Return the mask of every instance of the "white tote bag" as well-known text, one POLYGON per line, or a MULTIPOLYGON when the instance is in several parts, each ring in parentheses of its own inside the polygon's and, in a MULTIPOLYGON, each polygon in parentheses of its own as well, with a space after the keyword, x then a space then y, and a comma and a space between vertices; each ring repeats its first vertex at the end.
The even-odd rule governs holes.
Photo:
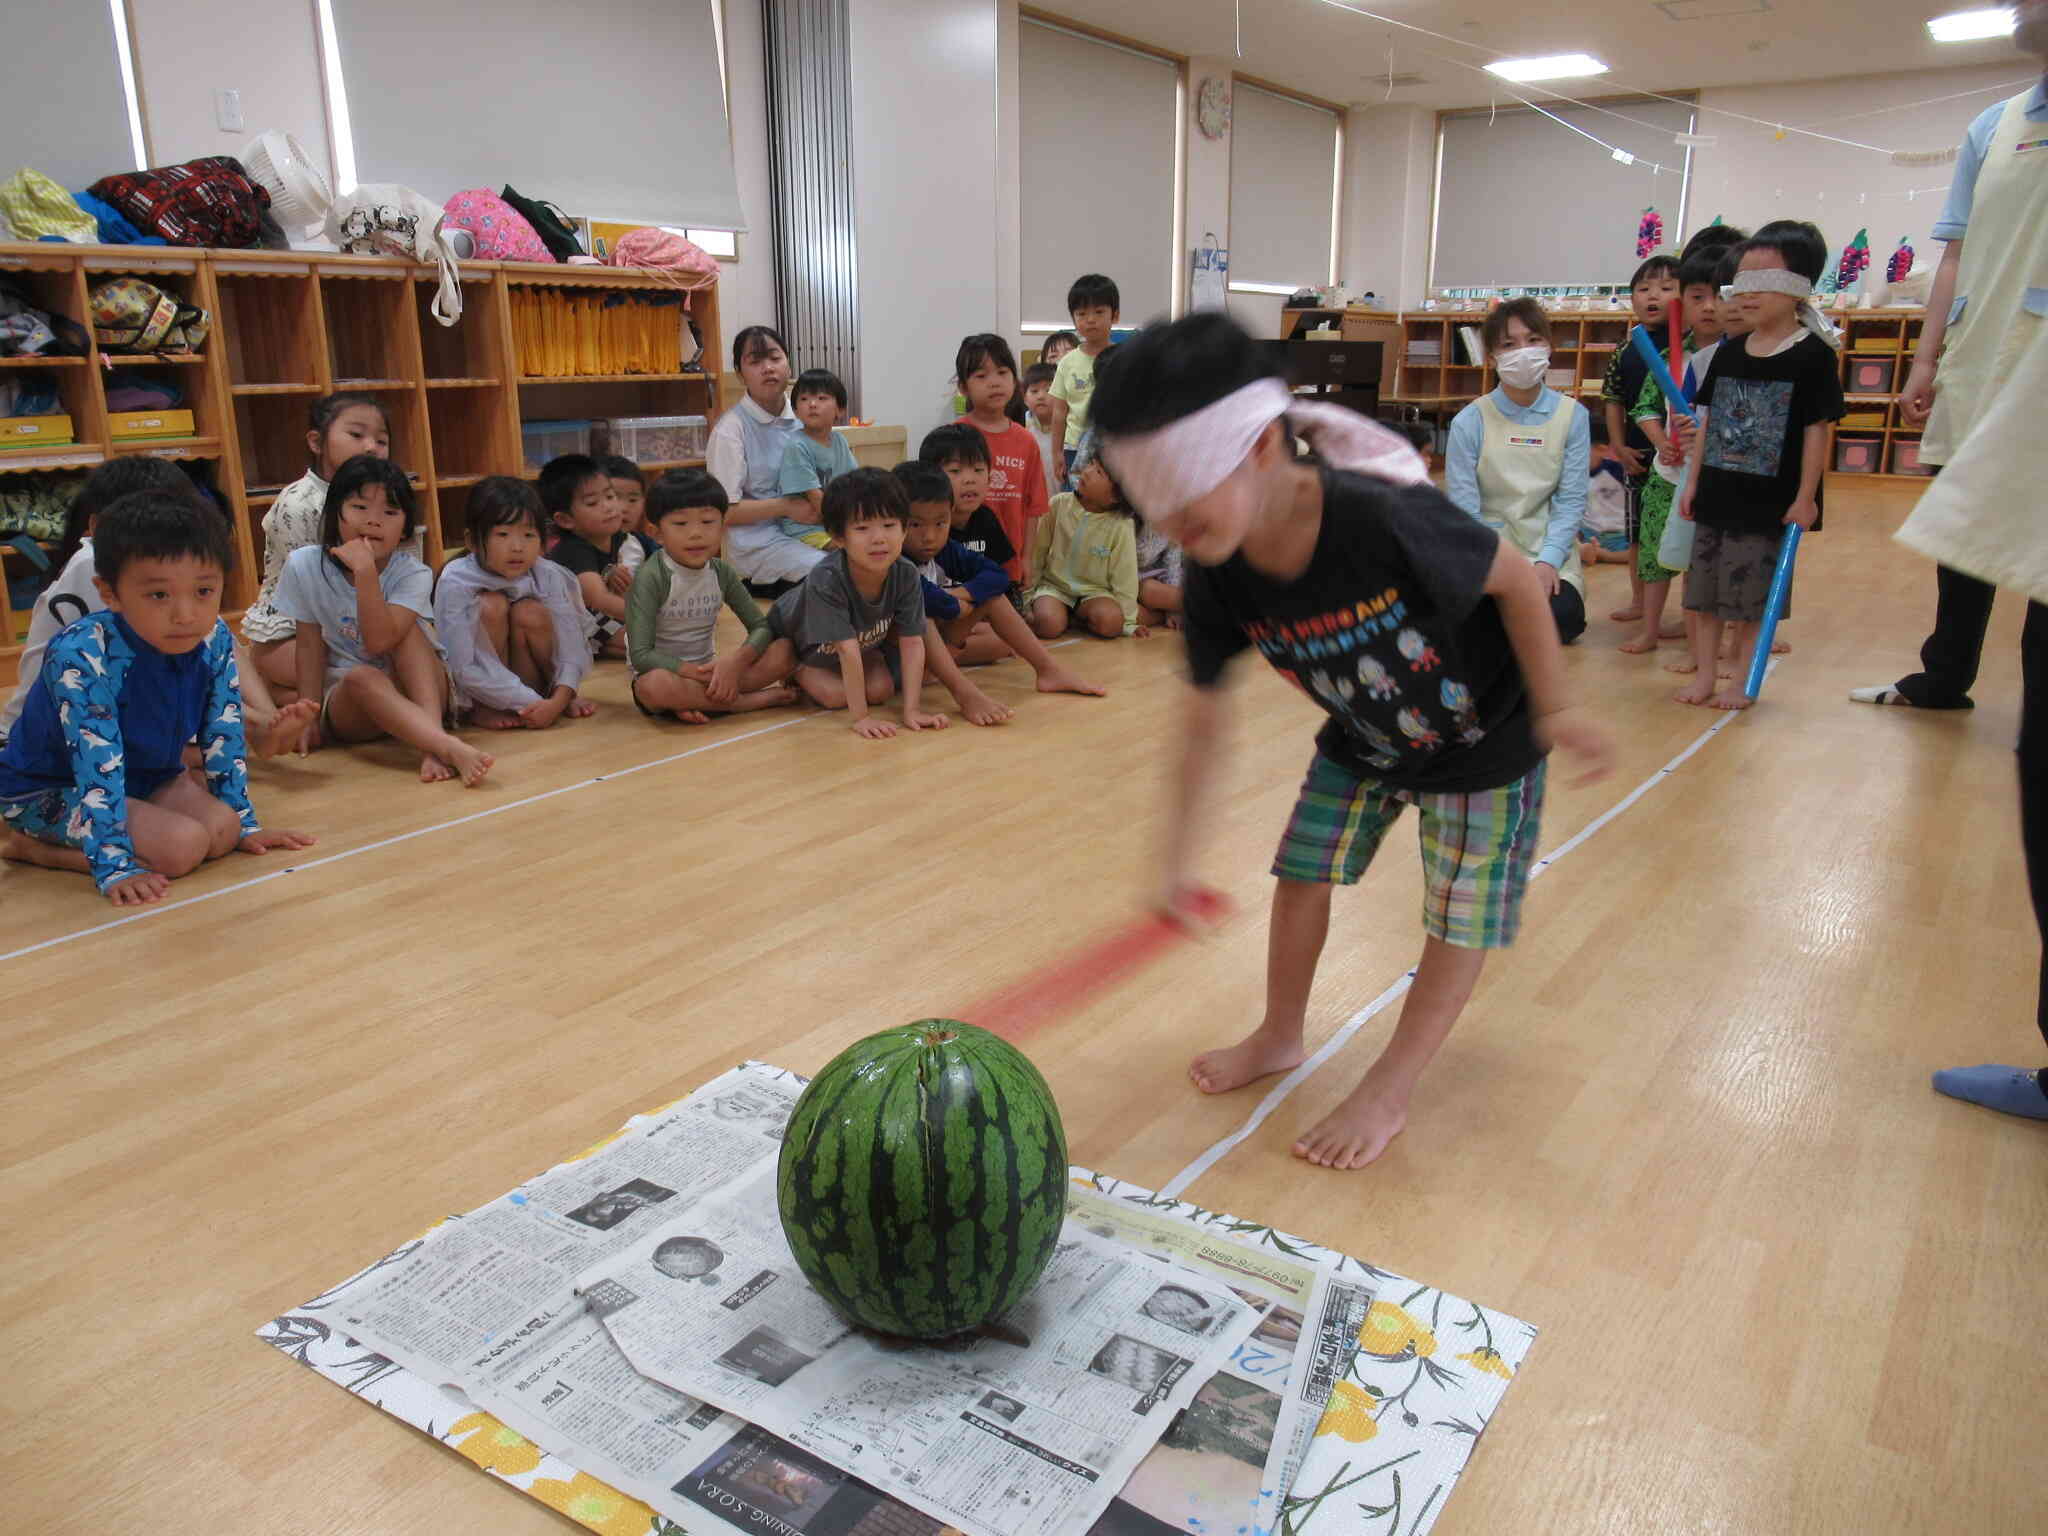
POLYGON ((445 327, 458 323, 463 305, 456 257, 443 232, 444 209, 409 188, 391 184, 358 185, 352 192, 335 200, 327 215, 326 233, 339 249, 347 253, 395 256, 440 268, 439 286, 431 309, 436 320, 445 327))

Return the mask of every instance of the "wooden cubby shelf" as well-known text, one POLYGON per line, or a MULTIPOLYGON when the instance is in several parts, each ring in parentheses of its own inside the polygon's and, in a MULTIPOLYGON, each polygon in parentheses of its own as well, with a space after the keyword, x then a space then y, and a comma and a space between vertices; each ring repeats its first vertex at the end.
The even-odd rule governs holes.
MULTIPOLYGON (((153 355, 91 351, 84 357, 0 359, 0 368, 51 370, 75 443, 0 451, 0 475, 81 474, 113 457, 152 455, 178 461, 229 510, 236 557, 225 608, 232 618, 253 599, 263 566, 262 518, 283 488, 305 473, 309 407, 332 390, 374 394, 390 416, 392 457, 407 469, 418 494, 427 556, 436 567, 462 548, 464 512, 471 487, 490 474, 523 475, 522 419, 588 419, 630 415, 719 415, 719 375, 679 370, 694 347, 677 305, 674 371, 558 377, 537 375, 517 345, 510 294, 520 289, 522 305, 583 300, 608 290, 672 295, 665 280, 622 269, 469 263, 460 270, 465 312, 448 328, 431 318, 439 274, 400 260, 309 252, 229 251, 0 243, 0 271, 20 281, 31 304, 87 325, 89 287, 106 276, 137 274, 211 313, 214 325, 199 352, 153 355), (196 430, 180 438, 112 440, 103 382, 110 368, 174 367, 196 430)), ((723 353, 716 288, 693 294, 688 313, 702 339, 708 369, 723 353)), ((0 581, 0 688, 11 684, 28 615, 10 610, 0 581)), ((696 459, 646 464, 649 471, 703 464, 696 459)))

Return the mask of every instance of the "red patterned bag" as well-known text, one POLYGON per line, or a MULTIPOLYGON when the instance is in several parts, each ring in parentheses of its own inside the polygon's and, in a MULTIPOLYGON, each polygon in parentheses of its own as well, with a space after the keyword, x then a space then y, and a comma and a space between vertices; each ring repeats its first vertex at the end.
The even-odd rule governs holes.
POLYGON ((269 207, 269 192, 249 179, 238 160, 219 155, 176 165, 105 177, 92 185, 88 192, 113 206, 140 230, 161 236, 172 245, 220 248, 250 247, 260 243, 263 219, 269 207))

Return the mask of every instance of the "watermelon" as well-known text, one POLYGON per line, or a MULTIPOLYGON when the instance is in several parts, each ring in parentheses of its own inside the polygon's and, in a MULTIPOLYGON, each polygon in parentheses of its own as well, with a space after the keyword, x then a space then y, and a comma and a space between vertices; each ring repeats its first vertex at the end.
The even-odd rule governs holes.
POLYGON ((811 1286, 854 1324, 883 1333, 924 1340, 950 1338, 999 1318, 1031 1291, 1053 1256, 1064 1216, 1068 1167, 1065 1135, 1053 1096, 1037 1068, 1008 1042, 976 1026, 949 1020, 926 1020, 866 1037, 834 1058, 807 1086, 791 1114, 778 1166, 779 1209, 788 1244, 811 1286))

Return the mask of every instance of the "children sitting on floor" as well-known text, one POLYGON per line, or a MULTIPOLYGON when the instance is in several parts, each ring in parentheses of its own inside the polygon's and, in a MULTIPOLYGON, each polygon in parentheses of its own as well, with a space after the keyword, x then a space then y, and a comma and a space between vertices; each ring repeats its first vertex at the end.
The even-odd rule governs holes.
POLYGON ((620 511, 620 528, 628 536, 621 548, 618 572, 608 580, 616 591, 629 589, 632 575, 656 546, 646 526, 645 511, 646 478, 632 459, 618 455, 608 455, 599 460, 620 511))
POLYGON ((647 510, 658 548, 637 574, 627 601, 626 626, 634 701, 644 715, 670 715, 685 723, 702 724, 713 714, 751 711, 793 702, 798 694, 787 685, 790 658, 743 660, 737 650, 722 658, 715 657, 714 629, 721 607, 730 609, 751 634, 765 619, 738 573, 719 556, 729 499, 720 481, 700 469, 676 469, 662 474, 648 495, 647 510))
POLYGON ((1050 514, 1040 522, 1032 564, 1039 574, 1029 602, 1031 628, 1041 639, 1058 638, 1075 622, 1097 637, 1142 636, 1148 633, 1140 617, 1135 515, 1099 455, 1079 469, 1074 492, 1053 497, 1050 514))
POLYGON ((1589 424, 1589 480, 1586 510, 1580 531, 1580 551, 1582 563, 1587 566, 1603 563, 1627 564, 1632 561, 1627 542, 1627 493, 1624 470, 1610 447, 1605 421, 1594 417, 1589 424))
POLYGON ((943 469, 953 487, 953 538, 968 550, 1004 568, 1008 577, 1018 555, 994 512, 985 503, 989 476, 989 457, 986 439, 973 428, 957 422, 932 429, 920 443, 919 461, 943 469))
POLYGON ((117 908, 155 902, 177 878, 235 849, 250 853, 308 847, 315 839, 292 831, 262 831, 247 794, 245 741, 233 636, 218 614, 232 553, 227 525, 215 511, 184 491, 144 490, 112 502, 98 518, 93 555, 101 610, 79 618, 50 639, 26 694, 19 723, 0 753, 0 818, 7 830, 4 857, 48 868, 87 873, 117 908), (185 749, 198 737, 204 782, 184 765, 185 749))
MULTIPOLYGON (((792 405, 801 429, 790 435, 784 449, 779 490, 785 496, 803 496, 816 516, 820 510, 824 488, 836 477, 858 467, 851 448, 834 428, 847 405, 848 395, 844 382, 827 369, 809 369, 800 374, 792 390, 792 405)), ((785 517, 778 521, 784 533, 817 549, 829 548, 832 537, 818 524, 785 517)))
POLYGON ((523 480, 493 475, 477 483, 468 496, 465 530, 468 551, 443 567, 433 593, 433 614, 437 635, 446 650, 455 711, 481 727, 501 730, 546 728, 560 718, 583 718, 596 709, 576 693, 590 669, 589 616, 572 573, 544 556, 546 515, 537 491, 523 480))
POLYGON ((425 565, 399 548, 418 526, 416 505, 406 472, 388 460, 363 454, 340 467, 329 487, 320 539, 291 555, 277 589, 277 609, 294 622, 299 694, 322 701, 318 718, 303 729, 297 746, 303 754, 333 743, 363 743, 391 735, 419 752, 423 783, 461 778, 470 788, 480 784, 496 760, 445 730, 450 688, 438 643, 419 622, 432 616, 432 576, 425 565))
POLYGON ((540 472, 537 489, 559 536, 548 556, 568 569, 576 578, 584 604, 597 620, 590 644, 596 657, 624 657, 625 592, 631 587, 621 564, 627 537, 621 525, 621 511, 606 470, 588 455, 570 454, 551 459, 540 472))

